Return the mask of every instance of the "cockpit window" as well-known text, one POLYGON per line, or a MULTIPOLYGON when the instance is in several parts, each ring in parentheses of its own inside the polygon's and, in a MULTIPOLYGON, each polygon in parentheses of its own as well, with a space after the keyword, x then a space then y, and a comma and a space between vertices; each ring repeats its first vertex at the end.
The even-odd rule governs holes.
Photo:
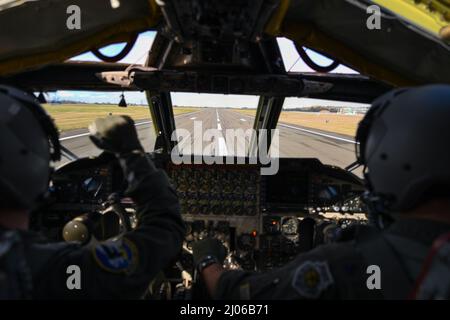
POLYGON ((172 100, 174 104, 183 105, 188 108, 195 108, 191 112, 175 115, 176 133, 179 141, 178 148, 180 153, 207 156, 245 156, 248 150, 258 101, 258 97, 254 96, 208 94, 180 93, 172 93, 172 100))
MULTIPOLYGON (((287 72, 316 72, 306 64, 300 56, 295 46, 293 41, 286 38, 277 38, 277 40, 280 50, 284 65, 287 72)), ((316 64, 323 67, 329 66, 334 62, 331 59, 319 53, 309 49, 304 49, 310 59, 316 64)), ((333 73, 350 74, 354 74, 358 73, 358 72, 344 65, 340 64, 329 72, 333 73)))
POLYGON ((369 105, 362 104, 312 99, 296 99, 293 98, 285 100, 282 113, 281 112, 277 128, 279 132, 278 148, 281 156, 286 157, 293 157, 318 158, 322 163, 345 168, 356 160, 355 155, 355 137, 357 128, 369 105))
MULTIPOLYGON (((42 105, 54 120, 60 132, 60 140, 63 146, 78 157, 97 156, 101 151, 93 145, 89 139, 88 127, 96 118, 103 117, 110 115, 127 115, 133 118, 137 126, 139 136, 144 147, 148 151, 152 151, 154 146, 155 138, 154 130, 151 127, 151 119, 148 106, 136 102, 132 98, 128 99, 127 107, 119 107, 118 105, 122 99, 119 93, 104 93, 76 92, 64 92, 54 93, 47 95, 48 103, 42 105), (106 103, 101 101, 117 101, 117 104, 106 103)), ((64 157, 61 162, 55 165, 58 166, 70 160, 64 157)), ((124 95, 125 103, 127 101, 124 95)))

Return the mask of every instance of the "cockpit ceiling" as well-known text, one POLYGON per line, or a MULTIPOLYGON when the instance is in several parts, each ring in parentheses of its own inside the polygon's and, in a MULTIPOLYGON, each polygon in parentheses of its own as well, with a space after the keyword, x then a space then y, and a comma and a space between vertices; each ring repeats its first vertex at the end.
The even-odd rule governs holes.
MULTIPOLYGON (((326 53, 365 75, 396 85, 411 85, 425 83, 450 83, 450 47, 438 35, 441 28, 448 24, 450 0, 280 0, 280 4, 267 25, 266 32, 273 36, 283 36, 293 40, 299 46, 306 46, 326 53), (369 30, 366 24, 368 17, 366 7, 377 3, 385 8, 381 18, 381 30, 369 30)), ((111 7, 111 0, 62 0, 56 1, 43 0, 31 2, 20 1, 20 5, 14 6, 0 11, 0 30, 8 30, 8 32, 0 32, 0 75, 18 73, 44 65, 63 61, 70 57, 114 42, 131 40, 137 33, 160 26, 164 20, 159 7, 154 0, 120 1, 121 6, 115 9, 111 7), (60 26, 65 25, 67 17, 65 8, 74 3, 83 8, 83 18, 84 24, 82 30, 69 30, 60 26), (36 23, 36 11, 39 12, 39 23, 36 23)), ((4 1, 6 7, 12 1, 4 1)))

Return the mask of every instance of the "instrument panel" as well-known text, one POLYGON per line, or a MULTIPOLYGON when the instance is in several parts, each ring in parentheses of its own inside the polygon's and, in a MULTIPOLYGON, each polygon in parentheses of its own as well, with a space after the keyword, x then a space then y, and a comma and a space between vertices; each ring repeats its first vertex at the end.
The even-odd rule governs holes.
POLYGON ((107 164, 99 167, 89 168, 82 168, 65 173, 60 173, 52 179, 51 192, 53 196, 59 199, 64 199, 66 204, 102 204, 113 191, 113 177, 111 165, 107 164))
POLYGON ((49 193, 45 205, 31 215, 31 229, 42 233, 49 239, 53 241, 62 241, 62 230, 66 223, 79 216, 89 214, 102 212, 105 209, 104 204, 112 193, 117 192, 123 192, 126 187, 123 177, 122 171, 117 161, 113 155, 104 153, 96 158, 84 158, 71 162, 60 167, 52 176, 49 187, 49 193))
POLYGON ((102 153, 101 155, 95 158, 84 158, 67 164, 59 168, 52 177, 50 191, 52 198, 56 199, 58 203, 63 203, 72 209, 74 205, 82 205, 86 207, 90 205, 100 205, 106 201, 113 192, 119 193, 123 193, 127 185, 120 166, 114 155, 106 153, 102 153))
MULTIPOLYGON (((364 209, 359 199, 364 189, 361 180, 352 174, 339 168, 324 165, 316 159, 279 158, 279 171, 272 176, 261 175, 261 166, 254 164, 183 164, 175 165, 166 158, 153 154, 155 164, 166 171, 179 196, 181 212, 188 229, 180 262, 184 270, 192 271, 191 245, 195 241, 208 237, 214 237, 220 239, 230 252, 225 264, 230 269, 266 270, 280 266, 294 258, 298 253, 311 249, 315 239, 330 239, 333 235, 323 235, 321 229, 327 213, 350 214, 363 213, 364 209)), ((112 156, 104 154, 94 159, 81 159, 58 169, 52 178, 50 204, 39 217, 39 224, 35 229, 42 230, 54 240, 61 240, 61 230, 66 223, 77 216, 105 210, 104 204, 112 193, 122 194, 126 187, 122 171, 117 160, 112 156)), ((339 229, 339 223, 332 223, 325 228, 327 233, 339 229)), ((126 209, 133 211, 133 202, 127 202, 126 209)))
POLYGON ((360 200, 360 196, 364 191, 364 187, 361 180, 354 175, 340 168, 331 166, 323 165, 318 159, 303 159, 281 158, 278 173, 272 176, 265 176, 265 210, 272 213, 287 212, 310 214, 314 214, 330 212, 336 212, 352 214, 366 212, 360 200))
POLYGON ((174 186, 178 193, 182 210, 182 214, 194 216, 202 215, 209 216, 257 216, 262 213, 284 213, 289 212, 297 215, 327 212, 356 213, 364 212, 359 197, 364 190, 362 183, 357 177, 341 169, 324 165, 315 159, 293 159, 285 158, 280 160, 280 168, 277 174, 268 176, 261 175, 261 166, 249 164, 236 165, 220 164, 213 165, 196 164, 167 165, 166 170, 174 186))
POLYGON ((255 166, 223 165, 224 166, 198 165, 169 165, 167 171, 172 182, 178 193, 182 214, 195 215, 200 215, 253 216, 258 214, 260 209, 260 182, 259 167, 255 166))
MULTIPOLYGON (((207 237, 219 238, 232 253, 226 263, 231 268, 241 268, 249 270, 267 270, 284 264, 313 243, 316 224, 322 219, 320 214, 333 213, 348 214, 363 213, 364 209, 359 199, 364 189, 361 181, 354 175, 339 168, 324 165, 316 159, 297 159, 281 158, 278 173, 272 176, 261 175, 261 166, 249 164, 217 164, 213 165, 199 164, 168 164, 165 168, 179 196, 182 215, 188 226, 185 247, 189 252, 191 242, 207 237), (305 223, 314 217, 313 223, 305 223)), ((184 261, 189 267, 189 257, 185 257, 184 261)))

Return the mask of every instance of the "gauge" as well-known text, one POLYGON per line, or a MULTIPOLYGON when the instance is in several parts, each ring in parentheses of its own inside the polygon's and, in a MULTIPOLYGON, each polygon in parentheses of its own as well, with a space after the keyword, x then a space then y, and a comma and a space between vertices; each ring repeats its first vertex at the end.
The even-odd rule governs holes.
POLYGON ((264 219, 264 233, 270 235, 274 235, 279 233, 280 231, 280 224, 279 217, 267 217, 265 218, 264 219))
POLYGON ((281 230, 284 235, 288 236, 297 235, 298 229, 298 219, 296 218, 288 218, 282 221, 281 230))
POLYGON ((89 177, 82 182, 82 188, 86 193, 90 193, 94 192, 98 189, 101 184, 102 183, 98 180, 93 178, 94 177, 89 177))

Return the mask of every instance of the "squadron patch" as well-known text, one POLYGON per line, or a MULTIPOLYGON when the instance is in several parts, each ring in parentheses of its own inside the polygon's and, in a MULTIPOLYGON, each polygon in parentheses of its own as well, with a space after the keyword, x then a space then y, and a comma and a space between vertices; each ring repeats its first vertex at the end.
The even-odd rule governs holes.
POLYGON ((116 273, 132 273, 135 269, 137 265, 138 257, 137 250, 134 244, 130 241, 126 239, 122 239, 122 240, 106 242, 97 245, 93 248, 93 252, 94 258, 98 265, 103 269, 109 272, 116 273))
POLYGON ((332 284, 335 283, 332 276, 327 262, 320 262, 306 261, 297 268, 294 275, 292 282, 292 286, 302 297, 313 299, 317 299, 324 290, 332 284))

